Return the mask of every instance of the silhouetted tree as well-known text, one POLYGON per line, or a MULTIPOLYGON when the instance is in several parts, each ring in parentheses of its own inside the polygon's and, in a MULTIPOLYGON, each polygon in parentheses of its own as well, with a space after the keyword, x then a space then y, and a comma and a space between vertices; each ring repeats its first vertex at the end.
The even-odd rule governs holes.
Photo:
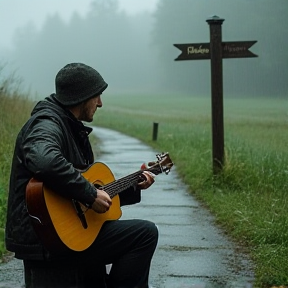
POLYGON ((55 73, 68 62, 83 62, 91 65, 101 72, 109 84, 109 91, 142 93, 152 87, 155 78, 151 73, 154 69, 156 54, 150 51, 154 47, 149 47, 152 18, 149 13, 143 13, 134 17, 118 11, 117 1, 113 0, 97 1, 91 3, 90 10, 85 17, 80 17, 76 12, 66 24, 57 14, 47 18, 42 28, 38 31, 29 27, 21 30, 21 34, 17 35, 17 45, 8 58, 13 60, 15 66, 26 82, 43 95, 54 91, 54 81, 55 73))

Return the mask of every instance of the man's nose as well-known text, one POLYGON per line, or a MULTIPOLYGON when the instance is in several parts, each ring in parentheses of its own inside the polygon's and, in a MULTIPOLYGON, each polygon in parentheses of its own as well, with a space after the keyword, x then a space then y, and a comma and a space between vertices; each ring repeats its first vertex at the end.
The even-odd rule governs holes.
POLYGON ((103 106, 102 101, 100 96, 99 95, 97 103, 97 107, 99 107, 99 108, 103 106))

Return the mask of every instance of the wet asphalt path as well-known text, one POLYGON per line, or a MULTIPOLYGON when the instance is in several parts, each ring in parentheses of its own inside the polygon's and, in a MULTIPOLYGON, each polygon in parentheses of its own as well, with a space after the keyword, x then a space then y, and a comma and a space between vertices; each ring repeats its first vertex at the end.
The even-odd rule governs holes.
MULTIPOLYGON (((187 188, 177 176, 177 162, 168 175, 160 174, 156 177, 155 184, 147 190, 142 192, 142 201, 138 204, 122 207, 123 214, 121 219, 138 218, 145 219, 155 222, 159 230, 159 242, 151 265, 150 282, 153 288, 252 288, 253 279, 252 264, 236 245, 229 241, 222 231, 215 225, 213 216, 194 199, 188 192, 187 188)), ((154 151, 136 139, 132 138, 111 130, 95 127, 93 132, 102 140, 100 161, 108 165, 114 174, 115 178, 120 178, 139 170, 141 164, 156 160, 155 154, 163 151, 154 151)), ((22 261, 13 259, 7 263, 0 265, 0 288, 15 288, 24 287, 23 269, 22 261)))

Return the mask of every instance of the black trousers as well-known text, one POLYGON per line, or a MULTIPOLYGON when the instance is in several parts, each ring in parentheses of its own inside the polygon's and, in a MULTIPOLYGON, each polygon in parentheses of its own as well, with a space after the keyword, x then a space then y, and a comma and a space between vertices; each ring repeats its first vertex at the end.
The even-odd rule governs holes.
MULTIPOLYGON (((99 283, 103 281, 103 287, 114 288, 148 288, 148 281, 151 261, 158 242, 158 230, 154 223, 144 220, 132 219, 134 220, 123 220, 109 221, 105 222, 93 244, 89 248, 78 254, 79 260, 83 260, 90 263, 91 274, 93 274, 93 267, 95 267, 95 274, 90 276, 99 283), (103 268, 105 264, 112 264, 112 268, 107 278, 103 268), (103 279, 98 279, 99 277, 103 279)), ((100 287, 99 285, 94 287, 100 287)))

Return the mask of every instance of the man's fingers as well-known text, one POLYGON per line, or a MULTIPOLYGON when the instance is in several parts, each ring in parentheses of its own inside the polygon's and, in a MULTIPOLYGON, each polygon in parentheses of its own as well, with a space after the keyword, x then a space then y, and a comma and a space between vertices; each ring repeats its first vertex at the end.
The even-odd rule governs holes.
POLYGON ((112 203, 112 201, 108 193, 103 190, 99 189, 97 189, 97 198, 98 198, 104 201, 109 204, 109 207, 112 203))
POLYGON ((101 206, 102 204, 105 208, 109 208, 112 202, 111 203, 102 199, 99 199, 100 203, 101 201, 101 206))
POLYGON ((153 183, 155 182, 155 175, 153 173, 146 171, 143 172, 143 173, 147 180, 145 180, 150 182, 153 183))
POLYGON ((141 180, 143 179, 145 181, 141 181, 138 185, 141 189, 146 189, 148 188, 155 182, 154 177, 155 175, 152 173, 148 171, 143 171, 142 175, 141 180))

